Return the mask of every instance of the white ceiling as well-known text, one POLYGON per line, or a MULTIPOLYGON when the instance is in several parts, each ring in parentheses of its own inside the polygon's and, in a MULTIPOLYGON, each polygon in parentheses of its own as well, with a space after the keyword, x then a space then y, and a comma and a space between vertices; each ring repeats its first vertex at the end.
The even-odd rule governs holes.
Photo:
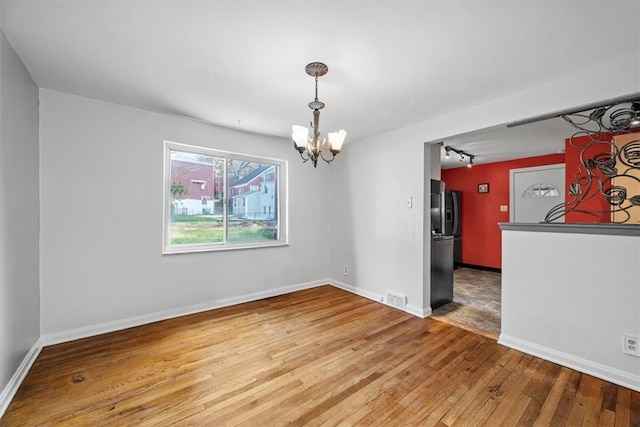
MULTIPOLYGON (((352 0, 317 1, 93 0, 3 0, 1 21, 2 29, 40 87, 157 111, 191 117, 231 128, 288 138, 291 124, 306 124, 313 118, 306 104, 313 99, 314 82, 303 70, 308 62, 321 61, 329 65, 329 73, 319 80, 319 99, 327 104, 321 115, 322 130, 347 129, 347 140, 353 141, 453 112, 579 73, 595 61, 613 61, 637 53, 640 0, 575 1, 527 0, 356 1, 352 0)), ((527 142, 520 131, 520 136, 508 135, 508 146, 488 131, 457 139, 484 162, 556 152, 562 148, 555 124, 542 130, 532 127, 536 145, 527 142)))
MULTIPOLYGON (((463 151, 474 156, 474 164, 490 163, 499 161, 564 152, 565 144, 564 139, 569 137, 576 131, 564 119, 559 118, 510 128, 504 127, 486 129, 443 139, 444 145, 463 151)), ((452 152, 449 160, 444 158, 444 150, 442 150, 441 164, 443 169, 466 166, 468 162, 468 156, 460 163, 459 156, 452 152)))

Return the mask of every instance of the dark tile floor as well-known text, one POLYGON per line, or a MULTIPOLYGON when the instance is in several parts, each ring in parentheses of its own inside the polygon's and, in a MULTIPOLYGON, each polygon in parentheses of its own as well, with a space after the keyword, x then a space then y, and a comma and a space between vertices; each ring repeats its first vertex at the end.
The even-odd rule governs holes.
POLYGON ((433 311, 433 316, 442 317, 483 330, 496 334, 500 334, 501 320, 501 274, 496 272, 467 268, 454 269, 454 298, 452 302, 439 307, 433 311))

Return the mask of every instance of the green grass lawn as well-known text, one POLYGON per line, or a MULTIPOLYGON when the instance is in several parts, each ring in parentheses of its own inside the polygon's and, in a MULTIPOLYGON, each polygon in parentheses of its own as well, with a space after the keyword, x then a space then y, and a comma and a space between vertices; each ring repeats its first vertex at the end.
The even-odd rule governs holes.
MULTIPOLYGON (((211 243, 222 243, 224 238, 222 223, 219 219, 204 215, 184 215, 180 216, 172 216, 171 221, 171 245, 188 244, 211 243)), ((276 234, 275 230, 264 228, 257 228, 241 225, 235 226, 231 223, 229 229, 228 242, 252 242, 272 240, 276 239, 276 234)))
POLYGON ((171 218, 171 223, 204 223, 222 225, 222 221, 210 215, 173 215, 171 218))

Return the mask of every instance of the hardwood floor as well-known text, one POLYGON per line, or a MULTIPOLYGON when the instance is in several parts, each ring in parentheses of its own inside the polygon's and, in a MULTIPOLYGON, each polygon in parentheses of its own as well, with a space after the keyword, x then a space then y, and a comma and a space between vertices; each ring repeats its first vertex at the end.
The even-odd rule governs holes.
POLYGON ((496 344, 489 338, 427 318, 422 319, 327 285, 261 301, 243 304, 44 348, 2 419, 0 426, 64 425, 69 426, 111 426, 230 425, 265 426, 285 425, 440 426, 467 425, 640 426, 640 393, 580 373, 496 344))

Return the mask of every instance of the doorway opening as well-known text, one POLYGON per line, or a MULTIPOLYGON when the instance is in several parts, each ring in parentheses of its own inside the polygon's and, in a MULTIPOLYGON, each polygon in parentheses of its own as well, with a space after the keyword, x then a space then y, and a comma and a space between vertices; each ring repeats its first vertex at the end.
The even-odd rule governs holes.
POLYGON ((454 296, 452 301, 433 310, 431 317, 437 320, 457 326, 497 340, 501 330, 501 276, 500 272, 463 266, 454 270, 454 284, 453 288, 454 296))

